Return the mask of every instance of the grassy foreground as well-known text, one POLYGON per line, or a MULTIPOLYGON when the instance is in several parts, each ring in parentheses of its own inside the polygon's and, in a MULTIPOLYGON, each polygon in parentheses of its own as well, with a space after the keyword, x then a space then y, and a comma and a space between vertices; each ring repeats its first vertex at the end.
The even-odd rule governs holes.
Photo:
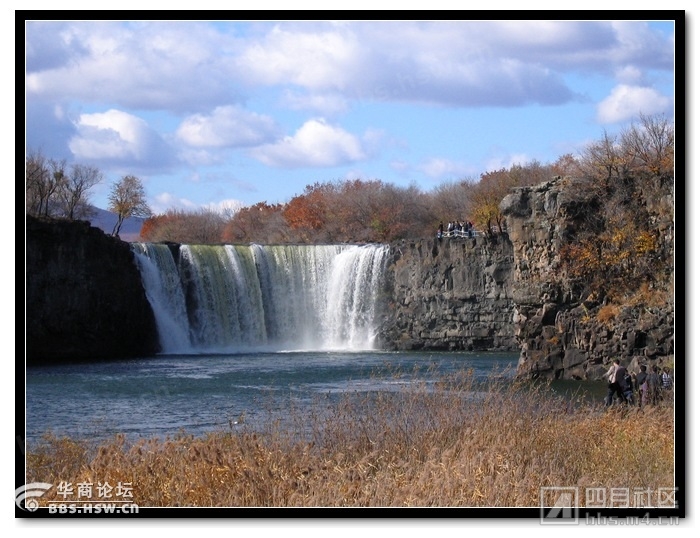
MULTIPOLYGON (((151 439, 129 444, 122 435, 96 448, 84 442, 47 435, 38 446, 27 448, 27 482, 72 483, 131 483, 134 503, 140 506, 369 507, 437 506, 500 507, 538 507, 541 486, 657 489, 674 487, 674 421, 672 401, 654 407, 603 409, 599 404, 557 396, 545 385, 490 383, 488 388, 476 387, 469 371, 458 379, 445 379, 436 386, 416 385, 401 392, 347 397, 339 404, 320 406, 317 417, 293 417, 298 429, 271 424, 265 432, 232 429, 197 438, 184 434, 163 440, 151 439)), ((52 488, 41 500, 41 504, 66 501, 52 488)))

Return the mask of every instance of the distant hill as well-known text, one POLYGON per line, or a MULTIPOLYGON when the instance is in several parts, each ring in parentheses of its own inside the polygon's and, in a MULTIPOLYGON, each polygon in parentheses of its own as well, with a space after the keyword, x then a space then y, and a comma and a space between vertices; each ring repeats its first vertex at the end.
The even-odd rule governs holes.
MULTIPOLYGON (((106 234, 111 234, 114 227, 117 221, 117 215, 111 212, 92 206, 95 213, 93 217, 89 219, 93 226, 103 230, 106 234)), ((119 237, 124 241, 130 242, 139 241, 139 235, 143 222, 147 219, 136 217, 132 217, 125 219, 120 230, 119 237)))

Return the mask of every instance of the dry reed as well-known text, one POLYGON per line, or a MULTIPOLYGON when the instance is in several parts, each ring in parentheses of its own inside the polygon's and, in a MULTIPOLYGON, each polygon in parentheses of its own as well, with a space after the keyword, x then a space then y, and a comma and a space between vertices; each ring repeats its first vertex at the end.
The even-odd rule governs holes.
MULTIPOLYGON (((200 438, 182 434, 165 439, 150 439, 130 443, 121 435, 92 450, 84 442, 48 435, 37 447, 29 447, 27 458, 27 482, 128 483, 133 487, 133 501, 140 506, 371 507, 435 506, 490 507, 539 507, 539 493, 542 486, 669 488, 674 487, 674 417, 672 401, 652 407, 606 409, 583 399, 558 396, 547 386, 493 379, 483 386, 474 380, 471 371, 433 384, 414 382, 401 391, 348 395, 333 404, 319 402, 316 414, 293 416, 293 426, 270 425, 263 433, 246 429, 215 432, 200 438)), ((62 501, 53 487, 42 499, 42 503, 62 501)))

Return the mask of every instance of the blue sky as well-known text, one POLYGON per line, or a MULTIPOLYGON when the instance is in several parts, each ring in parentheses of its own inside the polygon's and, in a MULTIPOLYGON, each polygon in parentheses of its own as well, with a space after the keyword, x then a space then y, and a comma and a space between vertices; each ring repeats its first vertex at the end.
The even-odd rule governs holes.
POLYGON ((91 192, 92 203, 106 209, 110 185, 127 173, 142 178, 151 208, 158 214, 172 208, 189 209, 285 202, 315 182, 362 178, 431 190, 441 183, 479 177, 480 173, 534 160, 547 163, 566 153, 578 154, 587 143, 627 126, 642 113, 674 115, 674 23, 654 21, 577 21, 507 21, 261 22, 28 22, 26 26, 26 147, 54 158, 98 166, 105 181, 91 192))

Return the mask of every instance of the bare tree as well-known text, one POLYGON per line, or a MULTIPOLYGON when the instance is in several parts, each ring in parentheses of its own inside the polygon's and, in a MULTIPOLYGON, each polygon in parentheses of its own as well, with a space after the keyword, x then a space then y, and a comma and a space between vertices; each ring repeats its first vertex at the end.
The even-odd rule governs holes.
POLYGON ((117 214, 117 222, 112 232, 112 236, 118 236, 120 230, 124 220, 130 217, 150 217, 152 213, 146 201, 145 192, 141 180, 133 175, 127 175, 113 185, 109 198, 109 210, 117 214))
POLYGON ((638 126, 634 124, 624 131, 621 136, 621 146, 631 157, 633 162, 648 172, 658 175, 672 175, 674 168, 674 153, 675 131, 673 124, 663 116, 650 116, 641 114, 638 126))
POLYGON ((71 168, 68 176, 66 176, 59 194, 59 199, 64 216, 71 220, 81 218, 89 217, 95 211, 90 208, 87 192, 93 187, 102 181, 102 174, 98 168, 91 166, 79 164, 74 164, 71 168))
POLYGON ((435 221, 445 221, 462 220, 466 217, 470 208, 470 197, 473 186, 478 180, 469 178, 456 182, 444 182, 438 185, 432 190, 431 197, 431 211, 435 221))
POLYGON ((26 192, 26 209, 31 214, 39 216, 51 216, 55 213, 58 203, 58 196, 66 181, 65 173, 66 167, 66 161, 48 160, 39 152, 32 152, 27 155, 25 164, 26 192))
POLYGON ((32 215, 39 215, 43 212, 45 199, 45 191, 44 186, 47 180, 49 174, 47 160, 43 154, 39 151, 33 151, 27 154, 25 162, 25 168, 26 212, 32 215))

